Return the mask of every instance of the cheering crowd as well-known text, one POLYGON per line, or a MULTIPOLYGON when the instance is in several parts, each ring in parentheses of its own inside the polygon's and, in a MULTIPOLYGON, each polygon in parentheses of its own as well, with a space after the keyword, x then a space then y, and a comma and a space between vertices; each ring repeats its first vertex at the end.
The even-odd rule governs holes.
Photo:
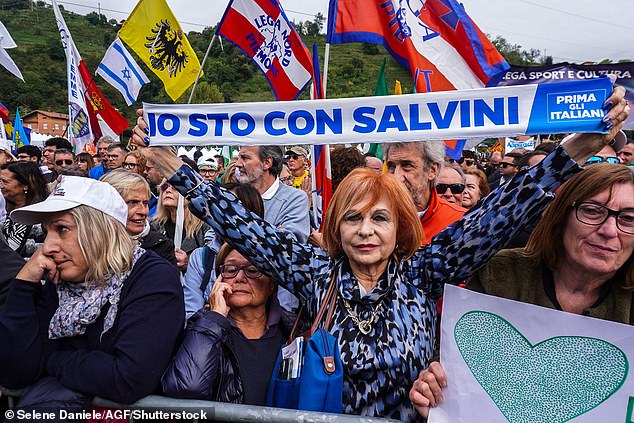
POLYGON ((38 399, 46 398, 48 407, 86 409, 94 396, 126 404, 151 394, 258 405, 271 405, 267 395, 280 349, 292 336, 295 324, 308 327, 320 313, 329 287, 335 287, 328 331, 336 340, 343 372, 341 412, 414 421, 426 418, 430 408, 441 403, 447 380, 438 356, 439 303, 445 283, 462 285, 473 290, 559 310, 634 325, 634 155, 634 142, 620 130, 630 111, 622 88, 614 88, 605 121, 609 134, 574 134, 559 142, 544 142, 531 151, 493 152, 489 157, 466 150, 458 162, 447 158, 442 140, 383 144, 384 157, 365 156, 355 147, 332 148, 333 196, 320 229, 310 208, 310 156, 304 147, 246 146, 225 166, 224 159, 178 157, 168 148, 148 147, 147 124, 139 118, 129 147, 105 136, 96 143, 98 155, 76 154, 64 138, 49 138, 42 150, 31 145, 0 153, 0 222, 2 226, 0 249, 0 387, 25 388, 17 408, 37 407, 38 399), (179 203, 183 203, 183 223, 179 225, 179 203))

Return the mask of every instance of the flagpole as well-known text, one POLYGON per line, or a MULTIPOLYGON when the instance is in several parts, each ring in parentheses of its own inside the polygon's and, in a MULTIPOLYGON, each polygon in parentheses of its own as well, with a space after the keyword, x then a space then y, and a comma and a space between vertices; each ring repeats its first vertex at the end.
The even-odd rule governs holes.
POLYGON ((323 98, 327 98, 326 94, 327 92, 327 80, 329 63, 329 59, 330 43, 326 43, 325 48, 324 70, 323 73, 323 98))
POLYGON ((207 50, 202 60, 196 79, 192 88, 188 102, 190 105, 194 95, 194 93, 196 88, 206 60, 207 59, 213 44, 217 36, 218 35, 214 33, 214 34, 209 45, 207 50))

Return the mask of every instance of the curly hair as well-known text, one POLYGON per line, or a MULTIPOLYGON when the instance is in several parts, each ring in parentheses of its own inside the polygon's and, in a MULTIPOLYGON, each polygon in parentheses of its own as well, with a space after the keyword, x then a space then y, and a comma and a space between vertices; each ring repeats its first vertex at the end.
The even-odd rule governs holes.
POLYGON ((337 147, 331 152, 332 192, 334 193, 341 182, 353 169, 365 166, 365 156, 355 147, 337 147))

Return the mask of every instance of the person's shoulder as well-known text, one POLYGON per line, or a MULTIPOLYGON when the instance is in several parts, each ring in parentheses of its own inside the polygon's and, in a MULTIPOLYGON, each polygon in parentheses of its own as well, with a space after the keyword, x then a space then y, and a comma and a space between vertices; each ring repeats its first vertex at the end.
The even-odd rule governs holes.
POLYGON ((134 275, 142 279, 148 278, 152 279, 153 283, 159 284, 163 282, 168 283, 175 280, 180 284, 179 275, 178 270, 164 258, 153 251, 147 250, 138 260, 133 267, 130 277, 134 275), (158 274, 162 276, 159 278, 154 278, 158 274))
POLYGON ((288 199, 292 201, 307 199, 305 192, 299 189, 280 183, 279 187, 274 196, 275 197, 288 199))
POLYGON ((461 206, 457 204, 449 202, 439 197, 439 206, 437 211, 442 209, 443 212, 447 213, 461 217, 467 210, 461 206))

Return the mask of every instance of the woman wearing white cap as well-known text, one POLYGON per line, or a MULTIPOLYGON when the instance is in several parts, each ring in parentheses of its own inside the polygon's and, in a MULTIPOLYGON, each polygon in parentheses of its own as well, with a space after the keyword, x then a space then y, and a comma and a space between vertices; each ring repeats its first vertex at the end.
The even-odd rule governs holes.
POLYGON ((118 402, 130 403, 154 392, 171 356, 184 323, 183 293, 176 269, 164 260, 136 245, 126 233, 127 206, 115 189, 106 183, 86 178, 64 176, 52 194, 45 201, 12 211, 11 218, 28 224, 41 223, 48 233, 43 245, 24 266, 12 282, 6 304, 0 316, 0 385, 10 388, 22 388, 35 383, 21 398, 22 405, 38 395, 54 400, 68 389, 84 395, 87 401, 92 395, 118 402))

